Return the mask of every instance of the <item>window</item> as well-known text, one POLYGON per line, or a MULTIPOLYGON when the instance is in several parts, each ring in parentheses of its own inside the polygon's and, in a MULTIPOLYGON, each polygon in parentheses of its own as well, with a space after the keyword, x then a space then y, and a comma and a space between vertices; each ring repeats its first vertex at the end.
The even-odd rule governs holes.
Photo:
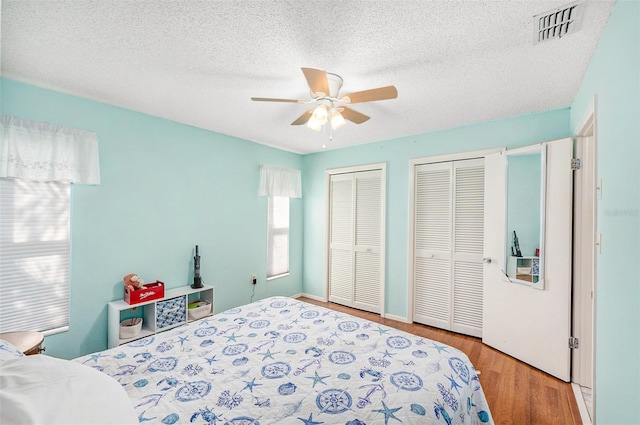
POLYGON ((289 273, 289 197, 271 196, 268 199, 267 260, 267 279, 275 278, 289 273))
POLYGON ((8 115, 0 115, 0 332, 28 330, 36 330, 49 334, 67 330, 69 326, 70 223, 70 183, 98 185, 100 180, 97 133, 8 115))
POLYGON ((39 182, 16 179, 0 179, 0 332, 27 330, 37 330, 49 334, 66 330, 69 324, 70 204, 70 184, 58 182, 39 182))
POLYGON ((260 168, 260 175, 258 196, 268 196, 267 249, 267 280, 290 274, 289 273, 289 218, 290 198, 301 198, 301 175, 300 170, 262 164, 260 168))

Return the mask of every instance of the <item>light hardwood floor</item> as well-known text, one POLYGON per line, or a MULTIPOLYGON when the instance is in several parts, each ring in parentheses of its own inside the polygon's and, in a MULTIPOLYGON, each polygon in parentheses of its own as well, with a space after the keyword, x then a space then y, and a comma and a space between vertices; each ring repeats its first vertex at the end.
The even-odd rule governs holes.
POLYGON ((360 317, 449 345, 464 351, 480 373, 479 378, 487 399, 495 424, 502 425, 582 425, 578 408, 570 385, 509 356, 482 343, 480 339, 446 331, 414 323, 409 324, 388 319, 382 319, 379 315, 358 310, 331 303, 326 303, 302 297, 303 301, 360 317))

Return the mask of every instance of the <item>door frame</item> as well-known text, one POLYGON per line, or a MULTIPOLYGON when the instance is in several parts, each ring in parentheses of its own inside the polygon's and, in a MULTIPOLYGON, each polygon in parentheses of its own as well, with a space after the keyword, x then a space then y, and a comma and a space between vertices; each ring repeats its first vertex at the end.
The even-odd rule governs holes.
POLYGON ((451 162, 464 160, 484 158, 487 155, 498 152, 503 151, 504 147, 495 148, 472 151, 468 151, 449 154, 413 158, 409 160, 408 193, 408 235, 407 239, 408 247, 408 263, 407 305, 407 322, 412 324, 414 313, 414 304, 413 293, 414 295, 415 264, 414 260, 415 256, 415 177, 416 167, 420 165, 443 162, 451 162))
POLYGON ((329 270, 330 248, 330 228, 331 206, 330 200, 331 190, 331 175, 346 174, 370 171, 381 171, 381 202, 382 206, 381 217, 381 238, 380 257, 381 261, 380 268, 380 295, 379 306, 380 316, 384 318, 385 314, 386 292, 385 294, 386 280, 386 271, 385 267, 386 261, 386 162, 376 163, 329 169, 325 170, 325 240, 324 283, 323 301, 328 303, 329 297, 329 270))
POLYGON ((582 275, 585 269, 590 268, 592 288, 582 279, 574 281, 572 307, 572 328, 573 336, 577 337, 582 341, 586 332, 590 333, 590 345, 572 350, 572 362, 571 381, 583 422, 589 425, 595 416, 595 382, 596 378, 595 369, 595 355, 596 335, 595 331, 596 311, 595 307, 596 299, 597 277, 597 204, 600 197, 600 188, 597 182, 597 95, 586 112, 585 117, 577 129, 576 138, 587 137, 591 139, 581 146, 580 140, 576 144, 577 157, 582 159, 582 167, 591 167, 592 177, 587 181, 585 176, 580 173, 580 179, 576 179, 576 184, 574 211, 576 215, 586 206, 582 194, 592 190, 593 196, 593 204, 587 214, 591 215, 591 223, 582 221, 582 214, 576 221, 574 232, 574 276, 582 275), (591 373, 591 416, 586 411, 586 405, 579 385, 583 380, 583 373, 591 373), (590 356, 584 356, 584 349, 590 350, 590 356))

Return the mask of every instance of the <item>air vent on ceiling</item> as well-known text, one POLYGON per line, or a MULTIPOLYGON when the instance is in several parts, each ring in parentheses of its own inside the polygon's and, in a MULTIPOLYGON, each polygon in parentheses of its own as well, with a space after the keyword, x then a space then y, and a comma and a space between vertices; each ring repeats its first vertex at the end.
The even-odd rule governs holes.
POLYGON ((539 43, 545 41, 562 37, 566 35, 577 31, 580 29, 584 7, 584 3, 578 2, 574 2, 565 6, 540 14, 534 16, 534 43, 539 43))

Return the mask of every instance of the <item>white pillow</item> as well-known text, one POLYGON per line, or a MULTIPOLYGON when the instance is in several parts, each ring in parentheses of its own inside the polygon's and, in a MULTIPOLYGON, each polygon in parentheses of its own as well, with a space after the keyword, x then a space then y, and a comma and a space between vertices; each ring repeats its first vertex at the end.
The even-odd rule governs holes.
POLYGON ((24 354, 16 347, 7 341, 0 339, 0 365, 6 361, 16 359, 14 358, 24 357, 24 354))
POLYGON ((0 423, 5 424, 122 424, 138 424, 138 420, 130 400, 122 386, 114 379, 103 373, 88 366, 73 362, 42 355, 35 355, 16 358, 0 364, 0 423))

